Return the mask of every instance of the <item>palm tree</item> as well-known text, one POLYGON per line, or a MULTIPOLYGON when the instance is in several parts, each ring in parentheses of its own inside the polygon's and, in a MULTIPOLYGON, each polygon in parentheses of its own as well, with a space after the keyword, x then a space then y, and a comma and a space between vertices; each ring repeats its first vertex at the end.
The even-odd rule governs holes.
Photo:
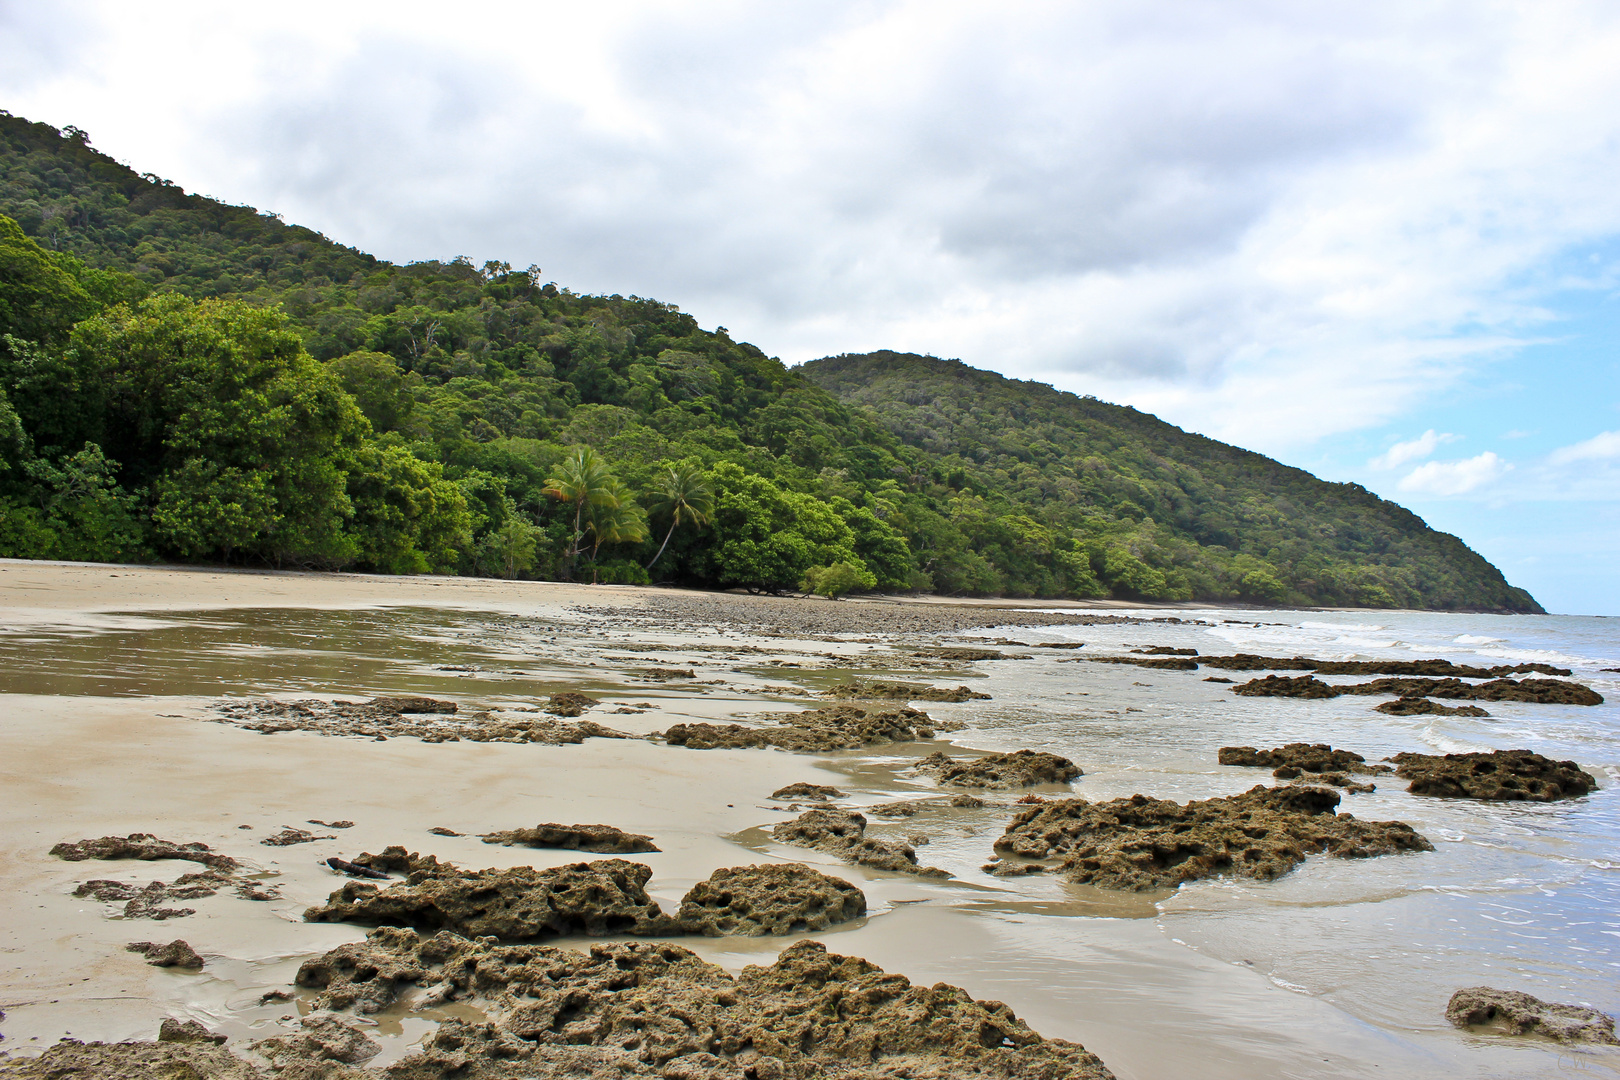
POLYGON ((702 526, 711 518, 714 507, 714 492, 706 477, 694 464, 684 463, 669 468, 656 482, 648 498, 655 513, 670 513, 671 522, 663 542, 654 557, 647 565, 648 570, 660 559, 676 527, 684 523, 702 526))
POLYGON ((626 494, 604 460, 594 450, 581 446, 556 467, 556 476, 547 479, 543 493, 576 506, 572 548, 567 554, 570 561, 583 551, 585 516, 587 508, 594 510, 616 508, 626 494))
POLYGON ((593 537, 592 553, 593 573, 593 585, 596 581, 596 563, 599 550, 604 543, 639 543, 647 537, 645 512, 633 500, 629 493, 616 478, 612 478, 609 487, 614 498, 611 503, 604 501, 591 507, 588 513, 590 531, 593 537))

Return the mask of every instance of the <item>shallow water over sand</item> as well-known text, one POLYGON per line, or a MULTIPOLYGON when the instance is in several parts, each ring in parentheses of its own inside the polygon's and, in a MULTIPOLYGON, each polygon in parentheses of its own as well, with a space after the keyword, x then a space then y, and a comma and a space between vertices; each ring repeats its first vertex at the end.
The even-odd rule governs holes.
MULTIPOLYGON (((73 880, 119 873, 38 860, 55 840, 139 830, 212 843, 264 801, 276 820, 347 816, 362 822, 340 850, 400 842, 472 865, 555 864, 572 856, 426 837, 432 823, 473 831, 551 820, 603 821, 677 840, 647 859, 666 908, 713 867, 777 857, 815 862, 862 885, 873 905, 866 922, 817 937, 920 982, 947 981, 1007 1002, 1042 1033, 1082 1041, 1123 1077, 1620 1075, 1620 1055, 1456 1033, 1442 1015, 1452 989, 1484 983, 1620 1013, 1620 674, 1620 623, 1603 619, 1394 614, 1143 612, 1204 623, 1001 629, 958 636, 1086 642, 1084 650, 1030 650, 1035 659, 917 666, 892 650, 903 641, 776 641, 699 626, 678 634, 655 618, 509 606, 498 612, 405 606, 64 615, 16 623, 0 636, 0 694, 13 695, 0 735, 36 755, 34 772, 83 768, 82 792, 67 775, 11 806, 1 865, 9 879, 50 894, 39 905, 11 896, 4 993, 8 1007, 5 1049, 27 1052, 67 1030, 104 1037, 151 1037, 125 1001, 117 1023, 97 1029, 93 999, 53 981, 47 1000, 28 969, 50 944, 22 943, 33 918, 54 935, 94 922, 107 940, 196 935, 208 908, 192 919, 121 926, 87 902, 61 899, 73 880), (783 818, 762 801, 781 777, 837 782, 858 806, 927 794, 931 785, 905 768, 939 743, 798 758, 773 751, 702 751, 595 739, 580 747, 371 743, 295 733, 267 737, 203 721, 210 698, 251 694, 350 696, 406 691, 480 702, 529 702, 560 689, 598 690, 606 701, 657 705, 642 715, 590 715, 633 734, 689 719, 721 719, 804 704, 780 688, 820 688, 852 671, 982 689, 992 700, 922 706, 965 727, 947 737, 961 748, 1053 750, 1085 768, 1072 791, 1092 800, 1140 793, 1182 800, 1235 793, 1272 780, 1266 771, 1216 765, 1218 747, 1328 741, 1366 755, 1521 747, 1582 763, 1603 785, 1587 798, 1552 804, 1489 804, 1412 797, 1393 776, 1340 804, 1361 818, 1406 820, 1435 843, 1436 852, 1354 861, 1313 858, 1277 883, 1203 881, 1168 895, 1118 895, 1038 877, 995 879, 980 870, 1011 813, 999 807, 872 819, 875 834, 927 837, 919 858, 955 875, 943 883, 870 872, 772 842, 762 830, 783 818), (1087 663, 1085 655, 1151 645, 1348 659, 1436 657, 1487 664, 1536 660, 1565 665, 1610 700, 1597 708, 1491 702, 1492 718, 1382 716, 1364 696, 1314 701, 1237 697, 1207 674, 1087 663), (149 776, 122 799, 89 790, 117 775, 121 737, 132 769, 197 753, 175 770, 218 768, 203 806, 149 776), (693 668, 692 682, 648 683, 637 675, 654 664, 693 668), (347 771, 355 790, 315 800, 347 771), (238 790, 256 774, 275 797, 238 790), (96 755, 75 748, 80 735, 101 741, 96 755), (295 772, 297 798, 283 792, 282 773, 295 772)), ((208 992, 172 973, 118 968, 119 993, 154 995, 234 1034, 269 1035, 278 1010, 254 1007, 258 986, 284 986, 300 955, 360 936, 355 928, 299 924, 299 907, 336 885, 312 863, 338 850, 314 845, 274 852, 289 901, 265 910, 220 901, 208 992)), ((682 942, 731 969, 773 958, 784 938, 682 942)), ((424 1030, 410 1019, 389 1056, 424 1030)), ((163 865, 133 871, 142 879, 174 875, 163 865)), ((118 966, 85 954, 86 972, 118 966)))

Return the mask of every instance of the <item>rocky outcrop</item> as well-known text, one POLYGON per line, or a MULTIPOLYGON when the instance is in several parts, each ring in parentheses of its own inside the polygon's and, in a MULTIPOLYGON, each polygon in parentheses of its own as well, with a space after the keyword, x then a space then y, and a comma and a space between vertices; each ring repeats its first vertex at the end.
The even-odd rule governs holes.
POLYGON ((1437 715, 1452 715, 1474 717, 1486 717, 1490 715, 1486 710, 1477 706, 1466 705, 1453 707, 1440 704, 1421 697, 1403 697, 1394 701, 1382 703, 1375 707, 1378 712, 1390 715, 1403 716, 1432 714, 1437 715))
POLYGON ((866 914, 866 895, 854 885, 801 864, 767 864, 716 870, 706 881, 700 882, 684 896, 677 918, 681 930, 688 934, 759 936, 820 931, 866 914))
POLYGON ((830 853, 850 862, 883 870, 915 874, 928 877, 948 877, 947 872, 935 868, 919 866, 913 845, 899 841, 865 837, 867 819, 859 813, 838 809, 812 809, 792 820, 779 824, 772 829, 772 836, 780 842, 830 853))
POLYGON ((953 759, 940 751, 918 761, 914 768, 944 784, 963 787, 1008 789, 1046 784, 1065 784, 1082 774, 1082 770, 1068 759, 1054 754, 1026 749, 1008 753, 953 759))
POLYGON ((934 737, 936 727, 925 712, 909 708, 871 710, 850 704, 776 715, 777 724, 755 727, 736 724, 721 725, 702 723, 672 725, 662 736, 668 744, 697 749, 773 747, 795 752, 810 753, 914 741, 934 737))
POLYGON ((1275 775, 1282 776, 1281 769, 1294 769, 1292 776, 1298 776, 1301 772, 1316 773, 1349 772, 1367 774, 1389 773, 1391 766, 1367 763, 1363 756, 1344 749, 1335 749, 1327 744, 1290 743, 1278 748, 1263 751, 1250 747, 1221 747, 1218 752, 1218 760, 1221 765, 1279 769, 1275 775))
POLYGON ((938 646, 930 647, 914 647, 908 650, 911 655, 921 658, 968 662, 1011 659, 1020 660, 1033 659, 1032 655, 1010 654, 994 649, 978 647, 938 646))
POLYGON ((1396 764, 1396 775, 1411 781, 1408 790, 1417 795, 1499 801, 1529 801, 1546 802, 1584 796, 1597 787, 1596 781, 1573 761, 1556 761, 1526 750, 1507 750, 1488 753, 1451 754, 1439 756, 1402 752, 1388 759, 1396 764))
POLYGON ((1495 679, 1513 675, 1536 673, 1553 676, 1570 676, 1572 670, 1539 663, 1526 663, 1485 667, 1458 664, 1440 659, 1407 660, 1335 661, 1298 657, 1284 659, 1242 653, 1228 656, 1203 656, 1197 663, 1218 669, 1244 671, 1267 670, 1291 670, 1310 671, 1322 675, 1377 675, 1440 678, 1495 679))
POLYGON ((227 1036, 213 1033, 196 1020, 181 1020, 171 1017, 163 1020, 160 1026, 158 1041, 172 1043, 197 1043, 213 1045, 223 1045, 227 1040, 227 1036))
POLYGON ((533 827, 481 835, 483 843, 583 851, 606 854, 624 854, 660 851, 650 836, 628 833, 615 827, 604 825, 566 825, 547 823, 533 827))
POLYGON ((1095 663, 1138 666, 1143 668, 1167 670, 1196 670, 1200 664, 1197 660, 1185 657, 1104 656, 1088 656, 1085 660, 1095 663))
POLYGON ((1496 679, 1482 683, 1466 683, 1457 678, 1383 678, 1364 683, 1330 684, 1311 676, 1286 677, 1266 676, 1233 687, 1232 692, 1244 696, 1274 696, 1318 699, 1349 695, 1393 695, 1400 698, 1436 697, 1454 699, 1593 706, 1603 704, 1603 697, 1584 685, 1557 679, 1496 679))
MULTIPOLYGON (((308 731, 326 735, 378 739, 410 737, 433 743, 462 741, 554 744, 578 744, 586 738, 629 738, 627 734, 590 721, 566 724, 550 717, 537 716, 534 709, 461 712, 455 703, 423 698, 380 698, 362 703, 313 699, 282 701, 266 699, 232 699, 213 704, 214 720, 265 734, 293 731, 308 731), (402 701, 413 707, 405 709, 398 707, 402 701)), ((552 696, 546 713, 573 717, 597 702, 582 695, 566 693, 552 696)))
POLYGON ((495 1077, 691 1078, 695 1080, 741 1080, 745 1078, 868 1080, 906 1076, 980 1080, 1107 1080, 1111 1075, 1099 1060, 1076 1044, 1041 1038, 1002 1004, 977 1000, 945 983, 923 988, 859 959, 832 954, 819 942, 803 941, 786 950, 770 966, 749 966, 736 978, 678 946, 661 942, 596 945, 587 953, 538 945, 504 945, 443 933, 415 942, 374 932, 370 957, 391 1000, 411 984, 422 986, 421 1007, 453 1000, 474 1004, 491 1019, 483 1025, 448 1021, 423 1041, 423 1050, 391 1066, 388 1075, 397 1080, 491 1080, 495 1077))
POLYGON ((644 890, 652 871, 645 865, 614 859, 539 870, 529 867, 469 871, 420 859, 405 882, 384 888, 366 882, 349 881, 331 895, 327 904, 307 909, 305 920, 401 926, 430 930, 446 929, 469 936, 490 936, 509 941, 529 941, 557 936, 622 934, 640 936, 662 936, 680 932, 675 923, 644 890))
POLYGON ((382 1045, 369 1037, 354 1020, 325 1013, 315 1013, 301 1017, 298 1032, 257 1041, 251 1045, 254 1050, 271 1061, 274 1071, 294 1074, 310 1075, 304 1071, 314 1064, 322 1062, 337 1062, 350 1065, 362 1064, 381 1052, 382 1045))
POLYGON ((1446 1010, 1447 1019, 1458 1028, 1486 1028, 1510 1035, 1541 1035, 1561 1042, 1620 1045, 1615 1033, 1614 1017, 1586 1007, 1545 1002, 1528 994, 1480 986, 1461 989, 1453 993, 1446 1010))
POLYGON ((176 967, 187 969, 200 970, 206 965, 203 959, 184 939, 177 939, 166 944, 150 942, 135 942, 126 946, 126 950, 142 954, 149 965, 161 967, 176 967))
POLYGON ((965 685, 952 688, 935 687, 926 685, 872 680, 860 680, 849 683, 833 686, 822 692, 826 697, 871 700, 948 702, 961 702, 971 700, 989 700, 991 695, 975 691, 965 685))
POLYGON ((295 977, 295 985, 320 991, 314 1002, 315 1009, 336 1011, 350 1010, 364 1014, 376 1013, 394 1003, 401 987, 424 979, 427 968, 417 957, 418 936, 415 931, 398 927, 384 926, 373 930, 364 941, 347 943, 301 964, 295 977))
POLYGON ((192 861, 218 870, 229 871, 237 868, 236 859, 212 851, 205 843, 182 844, 160 839, 151 834, 137 833, 125 837, 109 836, 96 839, 85 839, 72 843, 59 843, 51 849, 50 854, 68 861, 131 859, 144 861, 167 860, 192 861))
MULTIPOLYGON (((262 1070, 215 1042, 220 1036, 205 1038, 168 1038, 169 1033, 183 1030, 179 1022, 166 1020, 160 1040, 107 1043, 62 1039, 38 1057, 7 1060, 0 1068, 0 1074, 11 1080, 66 1080, 70 1078, 121 1080, 171 1080, 199 1078, 210 1080, 265 1080, 262 1070)), ((206 1033, 194 1020, 185 1022, 206 1033)))
POLYGON ((770 798, 779 801, 787 801, 797 799, 813 799, 822 800, 845 797, 846 793, 836 787, 799 782, 784 786, 773 792, 770 798))
POLYGON ((1311 676, 1290 677, 1271 675, 1232 687, 1233 693, 1243 696, 1285 697, 1312 699, 1324 699, 1337 697, 1341 689, 1311 676))
POLYGON ((1271 881, 1297 866, 1310 853, 1318 852, 1337 857, 1360 858, 1405 851, 1431 851, 1433 845, 1402 822, 1366 822, 1335 811, 1340 796, 1321 787, 1257 787, 1239 795, 1180 804, 1139 795, 1096 804, 1075 798, 1034 805, 1017 815, 994 846, 998 853, 1033 859, 1061 858, 1060 870, 1068 881, 1108 888, 1141 891, 1174 888, 1187 881, 1223 874, 1271 881))

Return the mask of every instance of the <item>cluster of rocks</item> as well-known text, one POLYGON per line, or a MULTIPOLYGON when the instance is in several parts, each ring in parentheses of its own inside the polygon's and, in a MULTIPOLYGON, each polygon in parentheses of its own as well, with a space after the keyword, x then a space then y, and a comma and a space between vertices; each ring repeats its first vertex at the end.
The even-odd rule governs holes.
POLYGON ((1218 752, 1218 760, 1221 765, 1270 768, 1275 778, 1329 784, 1353 793, 1363 793, 1375 790, 1375 784, 1352 781, 1350 774, 1374 775, 1393 771, 1390 766, 1367 763, 1361 755, 1324 744, 1291 743, 1282 747, 1263 751, 1250 747, 1222 747, 1218 752))
POLYGON ((331 894, 327 903, 306 910, 307 922, 346 922, 403 927, 520 942, 576 935, 666 937, 682 935, 765 934, 819 930, 865 913, 865 897, 857 887, 800 864, 751 866, 721 869, 688 892, 677 914, 669 916, 645 891, 653 871, 645 865, 616 858, 539 870, 532 867, 468 870, 392 846, 379 855, 362 854, 353 862, 380 872, 405 872, 406 880, 386 886, 352 880, 331 894))
POLYGON ((235 858, 216 852, 203 843, 176 843, 145 832, 121 836, 110 836, 56 844, 49 854, 73 862, 92 860, 186 861, 204 865, 204 871, 182 874, 172 882, 154 881, 138 884, 108 879, 91 879, 76 886, 73 896, 124 905, 123 916, 161 921, 195 914, 195 908, 166 906, 175 901, 198 899, 215 895, 229 885, 244 899, 262 901, 277 899, 274 887, 267 888, 244 874, 236 873, 241 867, 235 858))
MULTIPOLYGON (((1369 764, 1361 755, 1324 744, 1293 743, 1264 752, 1251 747, 1222 747, 1217 755, 1221 765, 1273 768, 1273 776, 1283 779, 1302 778, 1357 790, 1346 774, 1378 774, 1392 772, 1410 782, 1407 791, 1417 795, 1497 801, 1551 801, 1584 796, 1597 787, 1596 781, 1574 761, 1556 761, 1524 749, 1440 755, 1403 752, 1386 759, 1395 765, 1369 764)), ((1360 785, 1362 790, 1372 790, 1371 785, 1360 785)))
POLYGON ((627 738, 631 736, 590 721, 563 723, 551 717, 577 717, 598 701, 579 693, 553 694, 543 712, 550 716, 535 715, 539 710, 461 711, 456 702, 427 698, 381 697, 362 702, 313 699, 286 701, 270 699, 232 699, 213 704, 214 720, 265 734, 292 731, 310 731, 328 735, 381 739, 411 737, 434 743, 455 741, 537 743, 552 745, 577 744, 588 738, 627 738))
POLYGON ((822 801, 846 796, 845 792, 835 787, 804 782, 796 782, 778 789, 771 794, 770 799, 777 801, 787 801, 799 799, 810 799, 822 801))
POLYGON ((950 876, 947 872, 937 868, 920 866, 913 845, 904 841, 866 837, 867 818, 858 812, 834 808, 821 807, 809 810, 793 819, 776 825, 771 831, 773 838, 784 843, 826 852, 849 862, 882 870, 941 878, 950 876))
POLYGON ((1473 717, 1487 717, 1491 714, 1479 706, 1464 705, 1460 706, 1446 706, 1422 697, 1402 697, 1393 701, 1381 703, 1375 707, 1376 711, 1389 715, 1403 716, 1422 715, 1449 715, 1473 717))
POLYGON ((969 758, 951 758, 941 750, 918 761, 914 767, 918 772, 934 777, 940 784, 978 788, 1008 789, 1046 784, 1066 784, 1084 772, 1069 759, 1054 754, 1026 749, 1008 753, 992 754, 969 758))
POLYGON ((925 712, 907 707, 892 709, 870 709, 853 705, 839 705, 793 713, 774 714, 775 723, 763 726, 699 723, 673 725, 661 734, 666 743, 694 749, 774 748, 803 753, 809 753, 908 742, 933 738, 939 726, 925 712))
MULTIPOLYGON (((587 953, 538 945, 509 945, 442 932, 423 938, 409 931, 378 929, 364 943, 345 945, 300 967, 297 984, 318 992, 316 1012, 302 1018, 296 1031, 254 1043, 247 1049, 283 1076, 402 1080, 597 1077, 607 1080, 885 1080, 903 1076, 996 1080, 1112 1080, 1109 1070, 1080 1044, 1041 1037, 1000 1002, 978 1000, 947 983, 922 987, 858 958, 831 953, 820 942, 802 941, 785 950, 770 966, 748 966, 736 977, 671 943, 598 944, 587 953), (382 1070, 360 1068, 382 1049, 345 1010, 375 1013, 414 988, 416 1009, 463 1002, 486 1017, 485 1021, 444 1020, 416 1051, 382 1070)), ((63 1040, 40 1057, 10 1066, 18 1080, 58 1080, 66 1076, 170 1077, 205 1076, 222 1080, 264 1080, 260 1065, 217 1044, 225 1041, 194 1022, 166 1021, 157 1041, 107 1044, 63 1040)))
POLYGON ((831 687, 822 692, 824 696, 845 699, 903 701, 960 702, 971 700, 989 700, 991 695, 975 691, 966 686, 943 688, 919 684, 870 680, 859 680, 831 687))
POLYGON ((1555 761, 1527 750, 1508 750, 1491 752, 1438 755, 1399 753, 1388 759, 1396 764, 1396 775, 1410 781, 1408 791, 1418 795, 1498 801, 1532 801, 1543 802, 1582 797, 1597 787, 1596 781, 1573 761, 1555 761))
POLYGON ((1032 656, 1025 654, 1011 654, 995 649, 965 646, 931 646, 929 647, 914 647, 908 650, 911 655, 919 658, 966 662, 1001 660, 1030 660, 1032 656))
POLYGON ((1096 656, 1085 658, 1091 662, 1134 665, 1149 668, 1180 670, 1195 670, 1201 666, 1234 671, 1308 671, 1323 675, 1373 675, 1473 679, 1498 679, 1513 675, 1534 674, 1569 676, 1572 670, 1539 663, 1525 663, 1484 667, 1457 664, 1443 659, 1405 660, 1337 661, 1299 657, 1277 658, 1245 653, 1221 656, 1202 656, 1194 649, 1152 647, 1132 651, 1139 656, 1096 656))
POLYGON ((1272 675, 1234 686, 1232 692, 1239 695, 1323 699, 1347 695, 1390 695, 1401 699, 1434 698, 1594 706, 1603 704, 1603 696, 1583 685, 1558 679, 1495 679, 1482 683, 1467 683, 1458 678, 1384 678, 1357 684, 1329 684, 1313 676, 1284 677, 1272 675))
POLYGON ((1070 882, 1134 891, 1171 889, 1189 881, 1223 874, 1271 881, 1292 869, 1314 851, 1342 858, 1362 858, 1404 851, 1432 851, 1431 843, 1403 822, 1364 822, 1348 814, 1335 813, 1339 794, 1320 787, 1256 787, 1243 794, 1182 804, 1141 795, 1098 803, 1075 798, 1033 805, 1017 815, 994 845, 998 854, 1039 860, 1060 858, 1057 870, 1070 882))
POLYGON ((605 854, 624 854, 660 851, 650 836, 628 833, 616 827, 598 824, 588 825, 583 824, 567 825, 544 823, 534 827, 488 833, 480 837, 484 843, 581 851, 605 854))
POLYGON ((144 956, 148 964, 159 967, 176 967, 184 969, 199 970, 205 966, 204 960, 184 939, 177 939, 165 944, 150 942, 135 942, 126 946, 127 951, 139 953, 144 956))

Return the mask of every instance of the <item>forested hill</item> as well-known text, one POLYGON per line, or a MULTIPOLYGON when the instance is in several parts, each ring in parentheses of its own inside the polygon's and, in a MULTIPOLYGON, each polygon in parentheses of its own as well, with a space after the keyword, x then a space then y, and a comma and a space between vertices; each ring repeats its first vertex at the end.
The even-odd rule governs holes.
POLYGON ((1540 610, 1462 543, 1356 487, 1325 484, 1259 456, 1186 434, 1144 415, 918 356, 837 357, 794 370, 667 304, 638 297, 581 295, 501 262, 388 263, 256 210, 195 195, 96 152, 84 132, 0 116, 0 555, 101 560, 173 560, 787 589, 920 589, 959 594, 1540 610))
POLYGON ((952 465, 951 483, 977 490, 1002 492, 1015 501, 1044 508, 1053 525, 1085 533, 1130 530, 1139 538, 1132 547, 1155 545, 1181 548, 1169 561, 1194 577, 1221 578, 1244 566, 1312 595, 1339 595, 1345 603, 1365 602, 1378 588, 1411 607, 1413 597, 1442 598, 1440 604, 1538 611, 1528 594, 1507 584, 1498 570, 1454 536, 1431 529, 1415 514, 1354 484, 1332 484, 1256 453, 1193 434, 1135 409, 970 367, 959 361, 885 351, 825 358, 802 366, 811 379, 845 403, 869 411, 906 444, 952 465))

